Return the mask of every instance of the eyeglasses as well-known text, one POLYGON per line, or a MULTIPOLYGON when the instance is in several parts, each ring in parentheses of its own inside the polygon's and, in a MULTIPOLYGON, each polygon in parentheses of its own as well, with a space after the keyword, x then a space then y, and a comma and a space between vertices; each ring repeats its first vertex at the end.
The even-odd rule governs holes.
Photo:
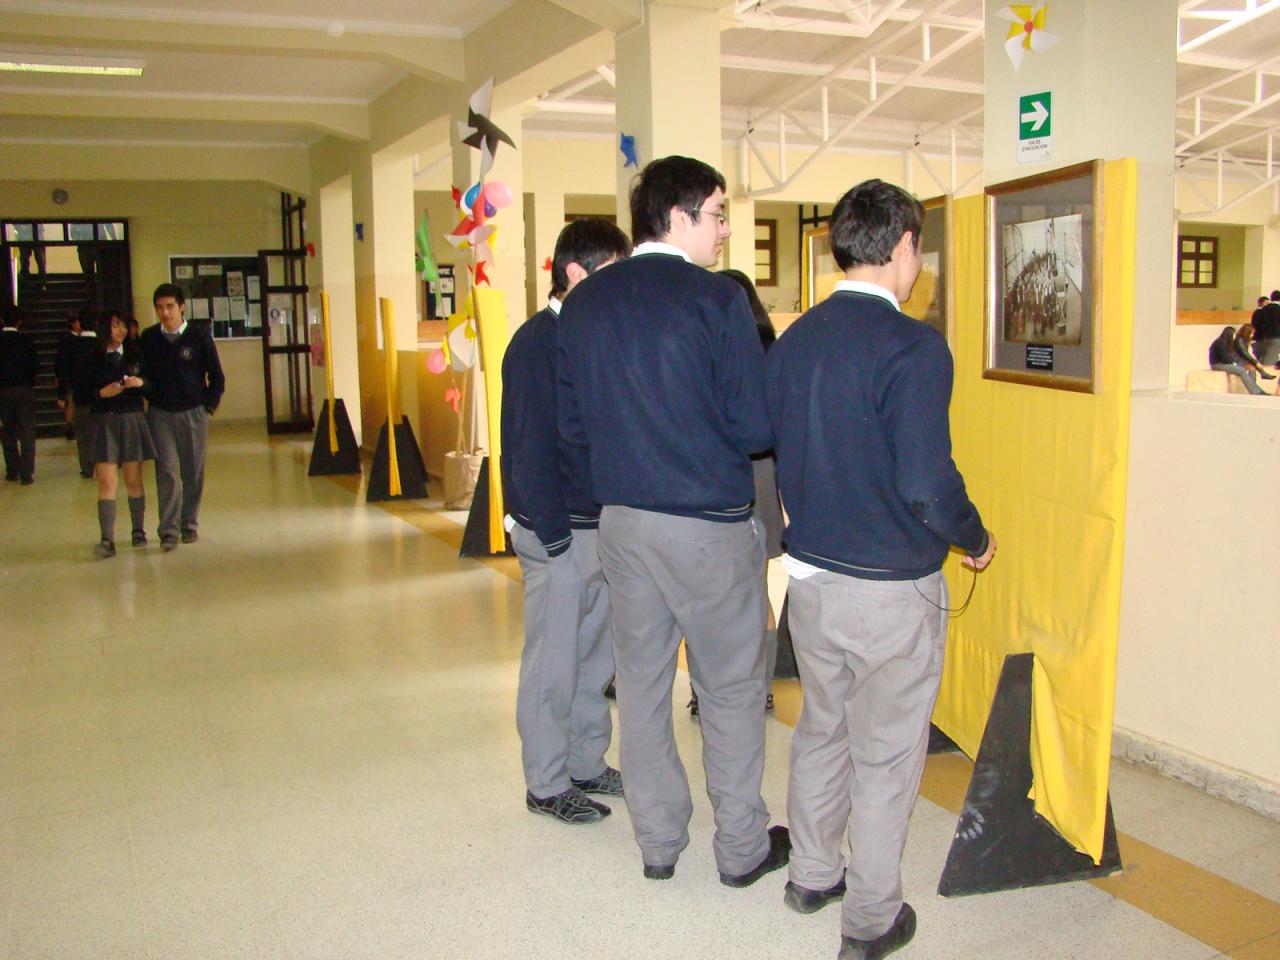
POLYGON ((728 219, 723 210, 707 210, 699 208, 695 208, 686 210, 691 216, 705 214, 716 218, 720 226, 727 225, 728 219))

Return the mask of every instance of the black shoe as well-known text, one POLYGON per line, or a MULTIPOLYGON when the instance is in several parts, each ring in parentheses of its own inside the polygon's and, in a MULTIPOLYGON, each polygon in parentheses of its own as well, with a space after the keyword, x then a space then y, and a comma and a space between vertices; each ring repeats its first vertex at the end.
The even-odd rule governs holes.
POLYGON ((18 475, 15 471, 14 473, 6 473, 5 480, 9 482, 16 482, 20 479, 18 475))
POLYGON ((177 549, 179 543, 177 537, 171 534, 161 536, 161 548, 162 552, 170 552, 177 549))
POLYGON ((616 687, 615 683, 612 679, 604 691, 604 696, 608 699, 616 701, 616 687))
POLYGON ((766 706, 765 704, 766 713, 773 713, 775 708, 774 696, 771 692, 766 697, 766 706))
POLYGON ((913 939, 916 928, 916 914, 912 907, 904 902, 893 924, 886 933, 870 941, 843 936, 837 960, 879 960, 904 946, 913 939))
POLYGON ((585 780, 571 779, 571 784, 585 794, 592 794, 614 796, 623 796, 623 787, 620 772, 614 768, 606 766, 605 770, 598 776, 585 780))
POLYGON ((20 485, 32 485, 34 482, 34 478, 30 476, 26 477, 22 477, 20 481, 20 485))
POLYGON ((68 427, 65 431, 65 438, 68 440, 75 440, 75 432, 72 427, 68 427))
POLYGON ((699 704, 697 694, 693 692, 691 699, 687 705, 690 711, 690 715, 691 719, 698 720, 700 715, 699 710, 699 704))
POLYGON ((94 472, 91 470, 80 470, 80 476, 86 479, 90 479, 94 477, 94 472))
POLYGON ((675 864, 663 865, 655 865, 645 864, 643 868, 643 875, 646 879, 657 880, 668 880, 673 878, 675 870, 675 864))
POLYGON ((843 878, 834 885, 822 890, 809 889, 789 881, 786 885, 784 895, 784 905, 801 914, 808 914, 816 912, 829 904, 841 901, 846 891, 846 885, 843 878))
POLYGON ((770 848, 764 859, 754 868, 746 873, 738 875, 720 874, 720 881, 727 886, 738 888, 749 886, 766 874, 785 866, 788 862, 791 848, 788 827, 776 825, 768 829, 770 848))
POLYGON ((579 824, 598 822, 611 813, 611 809, 605 805, 589 799, 577 787, 572 787, 568 790, 544 799, 536 798, 532 793, 526 792, 526 808, 532 812, 543 814, 564 823, 579 824))
POLYGON ((131 543, 133 547, 141 547, 147 545, 147 537, 144 530, 135 530, 132 532, 131 543))
POLYGON ((181 531, 181 542, 184 544, 191 544, 198 541, 198 533, 196 529, 188 528, 181 531))
POLYGON ((116 549, 113 541, 104 539, 93 546, 93 552, 94 556, 100 559, 110 558, 116 556, 116 549))

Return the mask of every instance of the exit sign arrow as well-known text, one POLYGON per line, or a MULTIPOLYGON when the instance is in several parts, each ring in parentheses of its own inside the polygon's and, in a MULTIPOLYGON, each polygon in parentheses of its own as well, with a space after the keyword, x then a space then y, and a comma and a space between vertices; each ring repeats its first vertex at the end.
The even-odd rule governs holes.
POLYGON ((1039 132, 1050 115, 1043 102, 1039 100, 1034 100, 1031 104, 1031 112, 1021 114, 1020 120, 1023 125, 1030 125, 1030 132, 1034 133, 1039 132))

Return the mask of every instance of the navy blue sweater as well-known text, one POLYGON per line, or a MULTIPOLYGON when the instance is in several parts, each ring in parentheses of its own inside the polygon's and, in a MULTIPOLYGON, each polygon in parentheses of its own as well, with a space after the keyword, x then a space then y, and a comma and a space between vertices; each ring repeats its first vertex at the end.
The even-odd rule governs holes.
POLYGON ((141 376, 141 355, 136 345, 126 342, 121 353, 95 349, 84 361, 84 376, 92 391, 91 409, 96 413, 113 413, 140 412, 144 410, 143 396, 144 388, 131 387, 112 397, 103 397, 100 390, 110 384, 121 381, 125 376, 141 376))
POLYGON ((501 461, 504 495, 508 511, 522 526, 532 529, 550 556, 559 556, 571 546, 572 530, 598 527, 600 508, 590 495, 586 449, 563 440, 558 433, 555 371, 558 318, 549 307, 532 316, 512 337, 502 363, 501 461))
POLYGON ((6 327, 0 333, 0 387, 34 387, 39 367, 38 356, 34 341, 29 335, 13 327, 6 327))
POLYGON ((946 342, 934 329, 897 311, 883 297, 840 290, 804 314, 774 345, 766 362, 769 411, 775 432, 779 489, 790 521, 783 538, 789 555, 817 567, 862 579, 896 580, 917 579, 939 570, 951 544, 976 557, 986 550, 988 536, 951 457, 948 411, 953 376, 952 361, 946 342))
POLYGON ((558 373, 560 431, 568 441, 588 446, 592 492, 598 502, 726 522, 749 519, 754 492, 750 455, 771 448, 772 440, 763 393, 763 351, 744 292, 733 282, 672 255, 646 254, 626 259, 584 279, 565 302, 561 320, 558 373))
POLYGON ((148 399, 151 405, 166 411, 179 412, 202 406, 212 412, 217 407, 225 388, 225 380, 210 328, 207 324, 188 323, 184 332, 172 343, 164 336, 162 325, 156 324, 143 331, 140 340, 143 356, 148 399))

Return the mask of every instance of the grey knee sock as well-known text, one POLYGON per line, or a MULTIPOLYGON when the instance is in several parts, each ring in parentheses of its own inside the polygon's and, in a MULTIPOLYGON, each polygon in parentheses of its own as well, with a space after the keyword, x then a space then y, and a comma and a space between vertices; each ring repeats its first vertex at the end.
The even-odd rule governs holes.
POLYGON ((116 500, 98 500, 98 515, 102 540, 114 541, 114 530, 116 515, 116 500))
POLYGON ((145 493, 137 497, 129 496, 128 500, 133 532, 143 532, 145 524, 145 493))

